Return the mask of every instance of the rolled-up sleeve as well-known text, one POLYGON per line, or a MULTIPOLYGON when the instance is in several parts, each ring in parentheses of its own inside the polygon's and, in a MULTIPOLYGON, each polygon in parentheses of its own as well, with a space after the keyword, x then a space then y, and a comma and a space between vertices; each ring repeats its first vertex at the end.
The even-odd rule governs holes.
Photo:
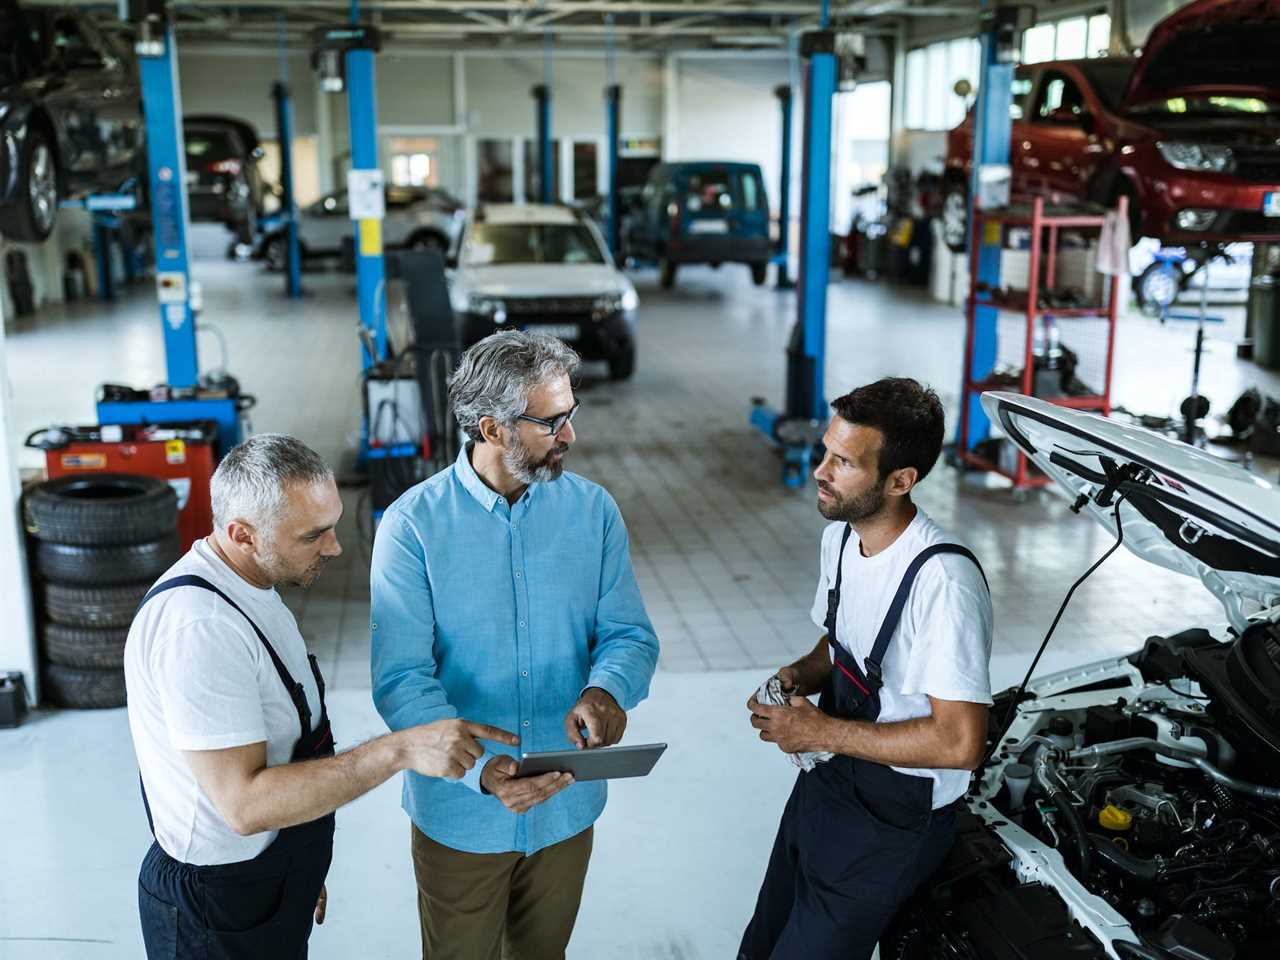
MULTIPOLYGON (((373 703, 391 731, 459 716, 456 708, 448 702, 445 689, 437 677, 437 667, 434 655, 435 625, 433 602, 422 541, 401 513, 387 513, 377 531, 371 563, 371 663, 373 703)), ((479 792, 479 774, 492 755, 487 752, 461 781, 479 792)))
POLYGON ((620 512, 612 498, 606 498, 603 560, 589 675, 587 687, 599 687, 610 694, 624 710, 630 710, 647 697, 659 654, 659 641, 645 610, 630 558, 628 534, 620 512))

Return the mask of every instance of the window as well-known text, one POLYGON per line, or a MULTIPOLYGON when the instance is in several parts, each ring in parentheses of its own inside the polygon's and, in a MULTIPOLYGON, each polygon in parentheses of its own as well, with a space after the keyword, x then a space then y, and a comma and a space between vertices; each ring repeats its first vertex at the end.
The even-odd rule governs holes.
POLYGON ((1026 102, 1033 85, 1033 78, 1029 71, 1018 69, 1011 83, 1011 91, 1012 97, 1010 107, 1010 116, 1012 120, 1022 120, 1026 114, 1026 102))
POLYGON ((1086 57, 1096 57, 1105 56, 1110 50, 1111 17, 1104 13, 1088 17, 1088 32, 1086 57))
POLYGON ((101 54, 82 32, 74 18, 64 17, 55 22, 53 33, 54 55, 65 67, 91 69, 99 68, 104 64, 101 54))
POLYGON ((1052 73, 1047 75, 1042 85, 1036 112, 1036 119, 1041 122, 1063 122, 1069 116, 1074 117, 1084 112, 1084 104, 1082 94, 1075 83, 1061 73, 1052 73))
POLYGON ((477 179, 477 201, 484 203, 512 202, 514 198, 513 150, 511 139, 480 139, 476 145, 478 174, 477 179))
POLYGON ((909 51, 906 58, 906 96, 904 116, 905 126, 909 129, 923 129, 925 125, 925 111, 927 76, 925 47, 909 51))
POLYGON ((1022 50, 1022 63, 1031 64, 1053 60, 1092 58, 1107 55, 1110 39, 1110 16, 1104 12, 1086 17, 1075 17, 1037 24, 1023 33, 1022 50))
MULTIPOLYGON (((526 202, 540 202, 542 198, 541 160, 538 139, 535 137, 524 139, 524 193, 526 202)), ((561 154, 560 141, 554 138, 551 143, 552 157, 552 174, 550 196, 553 201, 557 200, 560 194, 560 168, 561 154)))
POLYGON ((535 223, 531 224, 479 222, 475 224, 468 237, 464 257, 465 262, 472 266, 504 264, 599 264, 605 262, 604 255, 589 229, 581 224, 535 223))
POLYGON ((598 181, 598 150, 596 141, 575 141, 573 145, 573 198, 579 200, 592 198, 602 193, 598 181))
POLYGON ((974 38, 960 38, 949 41, 941 41, 908 52, 906 58, 906 95, 904 121, 906 128, 939 131, 950 129, 963 121, 968 103, 953 92, 956 81, 966 78, 976 90, 980 77, 980 42, 974 38))
POLYGON ((740 183, 743 209, 750 212, 758 211, 760 204, 759 194, 760 190, 756 175, 750 172, 745 172, 740 175, 740 183))

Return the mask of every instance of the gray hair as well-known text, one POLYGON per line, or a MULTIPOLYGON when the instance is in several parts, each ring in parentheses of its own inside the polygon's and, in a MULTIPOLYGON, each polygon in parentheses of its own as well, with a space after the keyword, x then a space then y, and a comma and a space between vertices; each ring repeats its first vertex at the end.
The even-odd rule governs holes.
POLYGON ((549 335, 508 329, 489 336, 473 345, 463 353, 458 367, 449 380, 449 399, 455 417, 460 427, 472 441, 483 442, 478 422, 486 415, 509 427, 526 411, 530 392, 548 379, 573 373, 581 363, 579 355, 562 341, 549 335))
POLYGON ((314 451, 293 437, 279 433, 266 433, 251 437, 231 450, 221 461, 211 479, 210 492, 215 529, 223 530, 230 521, 239 520, 249 523, 267 536, 273 530, 283 511, 289 486, 298 483, 320 483, 333 478, 333 471, 314 451))

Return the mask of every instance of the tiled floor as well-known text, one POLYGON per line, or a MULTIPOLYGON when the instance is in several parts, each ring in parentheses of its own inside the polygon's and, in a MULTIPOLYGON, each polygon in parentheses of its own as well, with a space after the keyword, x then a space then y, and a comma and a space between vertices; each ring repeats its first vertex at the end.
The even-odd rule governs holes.
MULTIPOLYGON (((821 520, 811 490, 790 491, 779 484, 779 461, 746 421, 753 394, 777 401, 782 389, 783 349, 794 311, 794 295, 751 287, 744 271, 684 271, 677 291, 662 292, 648 273, 636 277, 642 298, 639 365, 634 380, 614 385, 587 367, 572 468, 604 484, 617 499, 630 528, 636 572, 663 645, 661 667, 672 672, 773 667, 812 645, 817 631, 809 621, 821 520)), ((281 281, 254 266, 214 260, 198 263, 207 307, 202 323, 218 328, 227 345, 227 366, 258 399, 253 426, 297 434, 336 464, 351 450, 358 427, 358 366, 351 278, 334 274, 307 274, 308 297, 292 303, 282 296, 281 281)), ((1049 493, 1015 505, 1006 492, 941 465, 920 490, 919 503, 976 550, 990 577, 997 611, 997 651, 1032 651, 1071 581, 1107 546, 1104 535, 1049 493)), ((91 421, 94 385, 107 380, 142 385, 164 378, 154 303, 144 288, 107 310, 91 305, 47 312, 38 322, 11 330, 8 347, 20 431, 53 422, 91 421)), ((884 374, 914 375, 935 385, 954 413, 963 331, 958 310, 930 302, 918 291, 843 280, 831 286, 828 395, 884 374)), ((1151 632, 1220 617, 1215 603, 1203 589, 1121 554, 1079 594, 1054 643, 1061 649, 1116 650, 1132 647, 1151 632)), ((341 532, 347 550, 314 589, 289 598, 335 687, 368 685, 368 526, 358 488, 351 488, 341 532)), ((1116 392, 1119 402, 1144 411, 1168 413, 1188 388, 1191 328, 1164 326, 1137 315, 1124 318, 1117 347, 1116 392)), ((1250 383, 1280 394, 1280 379, 1233 358, 1241 310, 1230 308, 1228 325, 1213 329, 1201 387, 1221 412, 1250 383)), ((204 333, 201 340, 205 367, 223 364, 217 336, 204 333)))

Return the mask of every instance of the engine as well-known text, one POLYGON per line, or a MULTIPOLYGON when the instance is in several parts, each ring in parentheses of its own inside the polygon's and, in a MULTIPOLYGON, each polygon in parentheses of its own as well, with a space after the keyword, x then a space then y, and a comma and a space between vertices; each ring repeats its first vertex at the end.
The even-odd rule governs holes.
POLYGON ((1076 721, 1064 713, 1050 717, 1042 732, 1019 746, 1017 761, 1005 767, 1005 784, 994 803, 1018 825, 1058 849, 1074 877, 1090 892, 1110 903, 1145 940, 1185 951, 1179 955, 1213 958, 1280 956, 1280 790, 1237 778, 1240 754, 1197 704, 1174 700, 1137 707, 1093 706, 1076 721))

